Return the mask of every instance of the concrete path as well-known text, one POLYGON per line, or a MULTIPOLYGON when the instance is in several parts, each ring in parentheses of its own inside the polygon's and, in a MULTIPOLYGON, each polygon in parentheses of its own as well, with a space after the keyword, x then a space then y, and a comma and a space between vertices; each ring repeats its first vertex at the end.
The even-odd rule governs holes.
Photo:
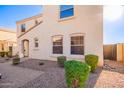
POLYGON ((124 88, 124 62, 120 62, 110 61, 105 61, 105 64, 101 73, 100 74, 94 87, 105 88, 124 88))
POLYGON ((115 72, 104 70, 103 70, 100 75, 99 78, 98 78, 96 83, 94 87, 99 88, 124 88, 124 74, 122 73, 115 72))
POLYGON ((0 81, 0 87, 5 87, 5 88, 9 87, 13 88, 11 87, 20 87, 24 86, 27 82, 31 81, 43 74, 45 72, 33 70, 25 68, 23 68, 15 66, 12 65, 12 62, 8 62, 6 63, 0 63, 0 72, 2 75, 2 79, 0 81))

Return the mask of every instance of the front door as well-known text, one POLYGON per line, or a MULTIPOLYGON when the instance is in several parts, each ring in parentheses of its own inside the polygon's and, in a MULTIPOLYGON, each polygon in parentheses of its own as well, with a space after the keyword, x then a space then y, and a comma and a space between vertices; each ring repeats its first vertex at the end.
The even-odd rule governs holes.
POLYGON ((24 42, 24 50, 23 48, 24 57, 28 57, 29 55, 29 42, 30 41, 26 40, 24 42))

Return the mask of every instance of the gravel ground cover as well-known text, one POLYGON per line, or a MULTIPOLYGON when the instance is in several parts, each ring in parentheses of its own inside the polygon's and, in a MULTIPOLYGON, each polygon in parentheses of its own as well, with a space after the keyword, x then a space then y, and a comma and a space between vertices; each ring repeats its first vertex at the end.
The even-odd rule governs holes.
POLYGON ((10 62, 9 61, 13 59, 5 57, 0 57, 0 63, 10 62))
POLYGON ((44 73, 41 71, 32 70, 30 69, 17 67, 12 65, 12 64, 11 60, 10 62, 0 63, 0 72, 2 75, 2 79, 0 79, 0 88, 15 88, 20 87, 24 85, 28 82, 33 80, 42 74, 44 73))
POLYGON ((18 65, 17 66, 25 68, 33 69, 34 70, 43 71, 50 70, 52 68, 57 68, 58 66, 56 61, 43 60, 35 59, 28 59, 24 61, 23 61, 18 65), (43 65, 39 65, 39 63, 43 63, 43 65))
MULTIPOLYGON (((28 88, 67 88, 64 73, 64 68, 62 68, 58 67, 57 62, 53 61, 44 60, 28 59, 22 62, 18 65, 16 66, 12 66, 10 63, 12 62, 8 62, 0 64, 0 71, 3 75, 3 79, 0 80, 0 87, 11 87, 28 88), (45 64, 43 65, 39 65, 39 62, 43 62, 45 64)), ((106 61, 103 68, 100 68, 100 67, 94 72, 96 73, 90 73, 90 75, 87 86, 89 88, 94 88, 92 87, 99 88, 114 88, 112 87, 123 88, 124 86, 124 67, 123 63, 115 62, 113 64, 113 61, 106 61)))
MULTIPOLYGON (((45 87, 49 88, 53 87, 51 88, 65 88, 67 87, 65 79, 65 77, 64 72, 65 74, 64 68, 62 68, 58 67, 57 62, 53 61, 43 60, 31 59, 29 59, 25 61, 18 65, 20 67, 27 68, 40 71, 44 71, 45 73, 41 75, 32 81, 29 82, 23 86, 22 87, 26 88, 30 87, 41 88, 45 88, 45 87), (40 66, 39 63, 39 62, 43 62, 45 64, 40 66)), ((94 87, 99 76, 102 70, 102 68, 98 68, 95 73, 91 73, 90 76, 90 77, 88 81, 87 87, 94 87)))
POLYGON ((106 70, 114 72, 116 72, 124 74, 124 62, 120 62, 112 61, 105 61, 103 69, 106 70))
POLYGON ((20 67, 36 70, 45 72, 43 74, 36 78, 32 81, 29 82, 23 86, 21 87, 23 88, 27 88, 29 87, 34 88, 32 87, 39 88, 47 88, 45 87, 50 88, 59 88, 64 87, 62 88, 66 87, 66 83, 64 77, 65 79, 64 74, 64 68, 59 67, 56 61, 43 60, 33 59, 29 59, 25 61, 20 63, 18 66, 20 67), (44 63, 43 65, 39 65, 39 63, 42 63, 40 62, 44 63))
POLYGON ((48 70, 50 71, 47 71, 43 74, 36 78, 32 81, 29 82, 23 86, 21 87, 24 88, 28 88, 28 87, 32 88, 36 87, 34 88, 66 88, 66 83, 64 77, 64 69, 58 68, 52 68, 50 69, 48 70))

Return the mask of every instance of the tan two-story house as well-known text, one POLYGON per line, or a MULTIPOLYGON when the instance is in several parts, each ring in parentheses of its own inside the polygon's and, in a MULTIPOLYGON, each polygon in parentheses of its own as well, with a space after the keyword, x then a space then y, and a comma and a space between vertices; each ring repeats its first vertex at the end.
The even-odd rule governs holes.
POLYGON ((84 56, 87 54, 94 54, 99 56, 99 65, 102 66, 103 64, 103 11, 102 6, 97 6, 93 5, 93 6, 73 5, 48 5, 44 5, 43 8, 43 13, 35 16, 18 21, 17 22, 17 28, 18 46, 19 56, 22 57, 26 57, 38 59, 49 60, 56 60, 57 56, 65 56, 68 58, 66 59, 84 60, 84 56))
POLYGON ((17 39, 16 32, 12 29, 7 28, 3 27, 0 27, 0 52, 5 51, 3 52, 12 51, 13 53, 14 56, 17 52, 16 50, 17 44, 17 39))

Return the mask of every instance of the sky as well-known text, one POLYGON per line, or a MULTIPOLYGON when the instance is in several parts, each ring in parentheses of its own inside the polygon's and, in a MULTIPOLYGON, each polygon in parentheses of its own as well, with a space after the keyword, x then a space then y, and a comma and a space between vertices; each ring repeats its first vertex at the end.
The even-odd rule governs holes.
MULTIPOLYGON (((102 43, 106 44, 109 44, 120 43, 124 42, 124 7, 120 6, 115 7, 111 6, 106 6, 104 7, 103 18, 104 18, 103 21, 103 26, 104 42, 102 43)), ((16 21, 17 21, 33 16, 43 12, 42 7, 43 6, 38 6, 34 5, 30 6, 18 5, 17 6, 11 5, 5 6, 7 5, 0 5, 0 26, 4 27, 13 28, 11 29, 16 29, 16 21)))
POLYGON ((16 28, 16 21, 17 21, 30 17, 38 14, 41 13, 42 9, 41 6, 38 6, 32 5, 33 6, 29 5, 25 5, 27 6, 23 5, 16 5, 18 6, 14 5, 7 5, 9 6, 5 5, 0 5, 0 26, 6 27, 14 29, 16 28))
POLYGON ((104 23, 103 27, 104 39, 104 44, 111 44, 120 43, 124 43, 124 6, 104 6, 103 19, 103 25, 104 23))

